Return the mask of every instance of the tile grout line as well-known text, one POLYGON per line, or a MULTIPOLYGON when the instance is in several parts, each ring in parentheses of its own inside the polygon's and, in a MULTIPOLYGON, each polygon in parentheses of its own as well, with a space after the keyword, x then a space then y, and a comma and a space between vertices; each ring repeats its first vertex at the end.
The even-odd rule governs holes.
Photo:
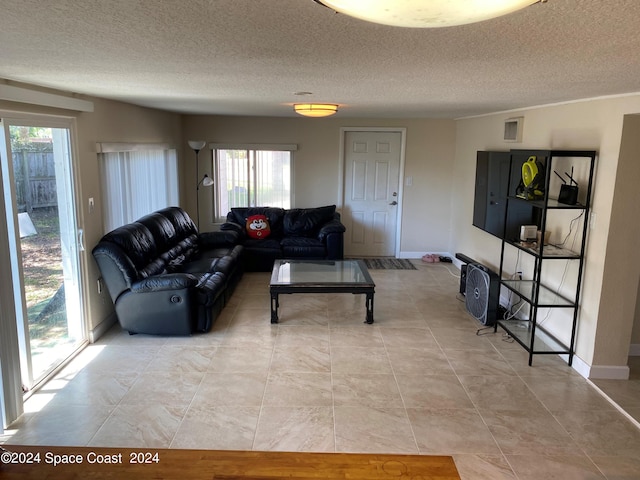
POLYGON ((262 418, 265 405, 265 401, 269 380, 271 377, 271 371, 273 363, 273 359, 275 354, 275 350, 278 342, 278 336, 280 332, 280 324, 271 324, 271 328, 275 327, 277 331, 275 339, 271 348, 271 354, 269 360, 269 367, 267 370, 262 397, 260 404, 260 408, 256 422, 251 449, 253 451, 255 451, 257 435, 260 427, 260 422, 262 418))
POLYGON ((399 395, 402 402, 404 413, 405 418, 408 423, 413 439, 417 454, 422 454, 418 443, 417 438, 414 427, 409 416, 405 400, 400 387, 395 370, 391 361, 387 347, 387 343, 381 330, 380 332, 385 352, 387 359, 389 363, 396 387, 399 395))

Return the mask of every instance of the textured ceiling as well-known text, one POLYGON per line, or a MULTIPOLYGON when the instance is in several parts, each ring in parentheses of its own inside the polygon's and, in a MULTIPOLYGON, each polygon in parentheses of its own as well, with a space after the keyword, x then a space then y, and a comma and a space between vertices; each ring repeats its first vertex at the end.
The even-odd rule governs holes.
POLYGON ((338 14, 309 0, 49 0, 0 0, 0 78, 133 103, 177 112, 207 114, 294 116, 291 104, 302 101, 339 103, 339 117, 451 118, 585 98, 640 91, 640 0, 549 0, 503 17, 470 25, 433 29, 410 29, 376 25, 338 14), (303 90, 314 94, 304 97, 294 95, 303 90))

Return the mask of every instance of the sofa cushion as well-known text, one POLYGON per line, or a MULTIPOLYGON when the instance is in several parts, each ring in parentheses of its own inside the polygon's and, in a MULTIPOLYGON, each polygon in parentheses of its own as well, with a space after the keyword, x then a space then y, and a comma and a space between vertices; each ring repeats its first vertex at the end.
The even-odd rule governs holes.
POLYGON ((215 266, 218 260, 217 258, 203 258, 192 261, 185 262, 178 266, 176 266, 176 270, 180 272, 187 273, 209 273, 215 271, 215 266))
POLYGON ((282 249, 284 258, 297 258, 301 257, 318 258, 324 258, 326 254, 326 249, 324 243, 321 241, 313 238, 301 237, 285 237, 281 242, 282 249))
POLYGON ((280 244, 280 240, 275 238, 269 238, 262 240, 248 238, 243 245, 245 249, 254 250, 258 249, 267 251, 269 250, 280 251, 281 247, 280 244))
POLYGON ((284 233, 285 237, 293 236, 296 237, 316 237, 321 227, 326 223, 332 220, 336 209, 335 205, 321 207, 300 209, 297 208, 286 211, 283 222, 284 226, 284 233))

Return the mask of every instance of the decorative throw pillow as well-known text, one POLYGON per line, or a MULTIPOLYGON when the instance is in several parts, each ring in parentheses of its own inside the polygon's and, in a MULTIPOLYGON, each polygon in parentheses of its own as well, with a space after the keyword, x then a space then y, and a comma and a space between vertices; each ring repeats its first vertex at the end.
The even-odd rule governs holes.
POLYGON ((246 230, 248 235, 252 238, 259 239, 263 239, 269 236, 271 232, 269 223, 265 215, 252 215, 247 218, 246 223, 246 230))

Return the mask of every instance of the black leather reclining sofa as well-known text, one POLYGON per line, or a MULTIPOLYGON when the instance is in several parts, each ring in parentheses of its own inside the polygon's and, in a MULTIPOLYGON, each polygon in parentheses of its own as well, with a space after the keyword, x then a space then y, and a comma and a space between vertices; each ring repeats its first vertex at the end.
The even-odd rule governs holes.
POLYGON ((241 257, 243 248, 238 242, 237 234, 230 232, 213 232, 199 233, 197 227, 185 211, 178 207, 167 207, 107 233, 92 251, 112 300, 121 326, 131 334, 138 333, 168 335, 188 335, 192 333, 208 331, 230 296, 242 275, 241 257))
POLYGON ((339 260, 343 258, 345 226, 341 222, 335 205, 314 208, 301 208, 287 209, 267 207, 232 208, 227 215, 227 221, 221 227, 222 231, 237 234, 238 244, 243 246, 242 258, 244 271, 271 271, 275 259, 292 258, 339 260), (252 219, 263 229, 252 232, 252 219))

